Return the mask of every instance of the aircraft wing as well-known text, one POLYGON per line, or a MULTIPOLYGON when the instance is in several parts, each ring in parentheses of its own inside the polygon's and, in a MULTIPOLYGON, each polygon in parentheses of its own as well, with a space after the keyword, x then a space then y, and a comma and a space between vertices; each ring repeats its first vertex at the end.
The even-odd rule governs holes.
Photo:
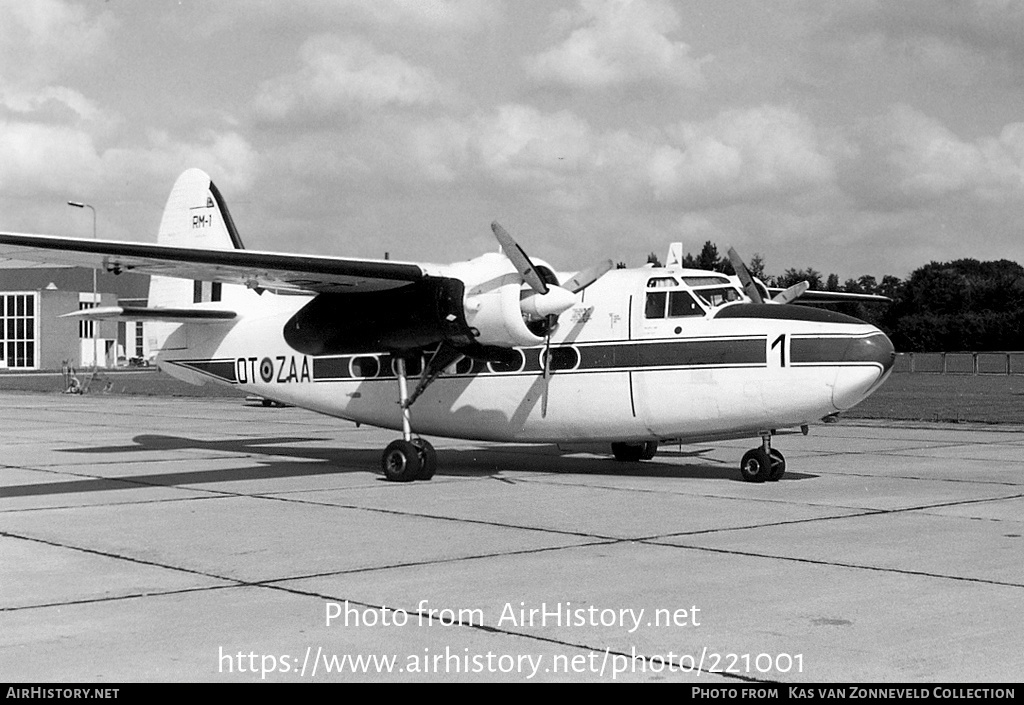
POLYGON ((251 288, 311 293, 373 291, 393 288, 425 278, 428 273, 418 264, 391 261, 277 253, 235 249, 201 249, 141 243, 0 232, 0 261, 8 260, 38 262, 58 266, 78 266, 116 273, 129 272, 247 286, 251 288))
MULTIPOLYGON (((880 295, 857 293, 824 291, 818 290, 806 290, 795 299, 793 303, 813 304, 860 303, 891 303, 892 299, 880 295)), ((769 287, 768 292, 773 297, 785 291, 781 288, 769 287)))

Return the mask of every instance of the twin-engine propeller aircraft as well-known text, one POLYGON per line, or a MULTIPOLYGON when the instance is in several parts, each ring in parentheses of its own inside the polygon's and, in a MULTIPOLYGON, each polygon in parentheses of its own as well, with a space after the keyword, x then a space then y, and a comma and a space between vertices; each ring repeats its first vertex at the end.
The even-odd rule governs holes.
POLYGON ((776 428, 801 427, 859 403, 882 383, 894 365, 894 347, 879 329, 849 316, 787 302, 812 295, 804 284, 773 294, 751 276, 735 253, 731 253, 737 277, 679 267, 614 269, 610 261, 567 277, 530 258, 498 223, 491 226, 502 250, 451 266, 246 251, 218 189, 204 172, 192 168, 179 177, 169 197, 155 245, 0 232, 0 258, 99 268, 114 273, 132 271, 152 275, 148 306, 101 307, 74 314, 87 319, 145 320, 161 369, 196 385, 213 381, 273 400, 360 423, 401 430, 403 437, 389 444, 381 457, 384 476, 393 482, 432 478, 438 464, 433 446, 418 434, 502 442, 609 443, 616 460, 652 459, 661 444, 759 436, 762 442, 742 456, 741 475, 751 482, 780 479, 786 460, 770 444, 776 428))

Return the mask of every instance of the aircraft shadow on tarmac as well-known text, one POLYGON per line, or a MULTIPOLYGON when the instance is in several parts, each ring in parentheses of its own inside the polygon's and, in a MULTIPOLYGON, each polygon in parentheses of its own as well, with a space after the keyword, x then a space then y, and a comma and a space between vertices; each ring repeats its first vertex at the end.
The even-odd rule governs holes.
MULTIPOLYGON (((165 435, 139 435, 131 445, 60 449, 61 452, 99 455, 140 452, 186 450, 219 452, 233 455, 254 456, 257 464, 251 467, 155 473, 8 486, 0 488, 0 500, 6 498, 191 485, 365 472, 378 473, 380 450, 341 449, 328 447, 300 447, 296 443, 330 440, 324 438, 296 437, 237 438, 220 442, 165 435)), ((438 449, 438 477, 493 477, 500 480, 504 469, 550 475, 579 475, 722 480, 742 483, 738 468, 704 456, 713 449, 661 450, 658 457, 696 461, 680 465, 653 460, 633 463, 618 462, 609 457, 564 454, 554 445, 491 445, 485 448, 438 449)), ((782 481, 810 479, 818 475, 787 471, 782 481)))

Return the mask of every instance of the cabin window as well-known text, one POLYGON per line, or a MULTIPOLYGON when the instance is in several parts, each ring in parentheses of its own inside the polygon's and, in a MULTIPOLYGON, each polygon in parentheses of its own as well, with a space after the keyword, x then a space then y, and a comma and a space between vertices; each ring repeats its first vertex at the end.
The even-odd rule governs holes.
POLYGON ((518 372, 522 370, 525 364, 525 357, 521 351, 517 349, 513 349, 509 351, 507 360, 489 362, 488 366, 492 372, 502 373, 511 372, 518 372))
POLYGON ((547 353, 542 350, 540 356, 540 361, 542 368, 545 366, 545 359, 550 353, 550 363, 547 367, 550 371, 565 370, 570 370, 575 369, 578 365, 580 360, 578 351, 572 347, 557 347, 550 349, 547 353))
POLYGON ((649 319, 657 319, 664 318, 666 314, 667 292, 649 292, 647 295, 645 310, 645 316, 649 319))
MULTIPOLYGON (((423 360, 421 356, 410 357, 405 359, 406 373, 406 377, 416 377, 420 375, 423 369, 423 360)), ((398 376, 398 361, 396 357, 391 357, 391 370, 393 375, 398 376)))
POLYGON ((449 374, 462 375, 470 374, 473 370, 474 366, 474 362, 473 358, 468 357, 464 357, 446 368, 446 370, 449 374))
POLYGON ((350 363, 350 373, 353 378, 369 378, 376 377, 380 370, 380 365, 377 357, 365 356, 359 356, 352 359, 350 363))

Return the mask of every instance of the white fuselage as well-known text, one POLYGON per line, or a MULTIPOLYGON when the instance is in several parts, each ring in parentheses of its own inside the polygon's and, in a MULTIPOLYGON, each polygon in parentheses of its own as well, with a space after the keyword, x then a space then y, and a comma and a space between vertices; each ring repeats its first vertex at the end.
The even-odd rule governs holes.
MULTIPOLYGON (((418 434, 494 441, 555 442, 690 440, 749 435, 809 423, 858 403, 879 385, 891 369, 891 344, 877 328, 863 322, 776 313, 801 307, 745 304, 742 299, 717 300, 686 279, 686 270, 645 269, 611 271, 582 293, 581 302, 562 314, 549 344, 515 349, 522 364, 502 365, 467 358, 445 370, 414 403, 411 410, 412 426, 418 434), (746 306, 738 317, 715 317, 729 306, 746 306), (667 310, 657 311, 662 293, 672 297, 667 310), (684 311, 677 301, 701 302, 684 311), (545 354, 551 359, 545 375, 545 354)), ((385 352, 369 354, 304 355, 287 345, 283 325, 309 298, 265 294, 232 323, 184 324, 170 335, 158 362, 171 374, 195 383, 213 380, 249 392, 351 421, 393 429, 402 429, 399 387, 391 356, 385 352)), ((409 387, 417 385, 419 364, 409 364, 409 387)))

